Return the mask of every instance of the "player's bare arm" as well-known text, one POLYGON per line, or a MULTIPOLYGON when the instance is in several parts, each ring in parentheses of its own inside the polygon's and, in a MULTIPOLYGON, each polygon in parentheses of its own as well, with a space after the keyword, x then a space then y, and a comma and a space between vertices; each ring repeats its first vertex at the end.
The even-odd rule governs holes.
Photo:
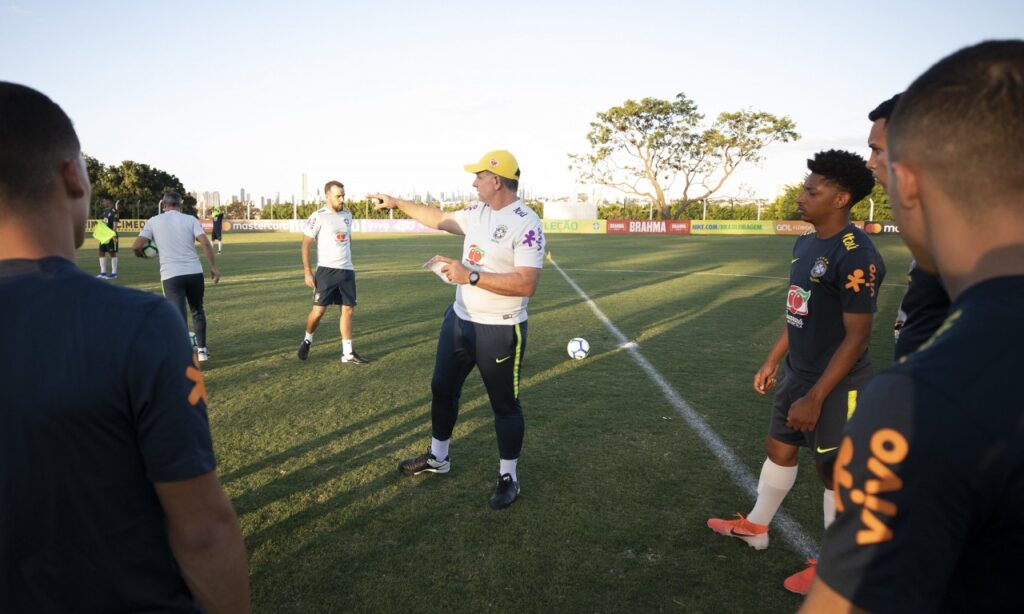
MULTIPOLYGON (((510 273, 503 273, 479 272, 479 279, 475 286, 503 296, 532 297, 539 281, 541 269, 530 267, 515 267, 515 271, 510 273)), ((470 275, 472 271, 463 265, 461 261, 441 256, 436 257, 447 264, 441 271, 446 274, 449 280, 457 284, 470 284, 470 275)))
POLYGON ((132 250, 135 255, 140 258, 146 258, 142 250, 147 240, 145 237, 140 236, 137 237, 132 246, 132 250))
POLYGON ((304 275, 304 284, 311 289, 315 290, 315 281, 311 265, 311 246, 314 240, 313 238, 304 235, 302 241, 300 250, 302 259, 304 275))
POLYGON ((451 213, 443 211, 438 208, 395 198, 385 194, 370 194, 367 198, 375 202, 374 210, 387 209, 398 209, 423 225, 461 236, 465 234, 451 213))
POLYGON ((764 363, 755 374, 753 384, 755 391, 762 395, 774 388, 780 362, 788 350, 788 335, 785 325, 779 337, 773 345, 764 363))
POLYGON ((868 349, 873 318, 873 313, 843 313, 845 337, 833 355, 821 376, 807 394, 793 403, 788 414, 787 426, 796 430, 807 432, 813 430, 817 422, 824 400, 832 391, 848 374, 859 358, 868 349))
POLYGON ((206 611, 212 613, 242 613, 250 611, 250 591, 245 549, 237 516, 214 471, 196 477, 182 481, 154 483, 154 487, 167 518, 168 536, 172 551, 190 590, 206 611))
POLYGON ((200 243, 210 265, 211 278, 215 284, 219 283, 220 277, 219 269, 216 264, 215 257, 212 245, 204 233, 195 239, 200 243))

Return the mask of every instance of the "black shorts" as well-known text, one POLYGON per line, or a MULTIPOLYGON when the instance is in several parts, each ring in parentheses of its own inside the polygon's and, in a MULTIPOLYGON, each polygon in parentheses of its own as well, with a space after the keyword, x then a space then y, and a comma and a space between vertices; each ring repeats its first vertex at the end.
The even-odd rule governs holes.
POLYGON ((783 366, 781 378, 777 385, 774 397, 769 433, 769 437, 790 445, 808 447, 814 459, 820 462, 826 462, 834 459, 842 440, 844 426, 856 407, 858 391, 864 388, 871 379, 872 373, 870 368, 862 369, 860 373, 846 376, 833 390, 822 404, 821 413, 814 430, 806 433, 786 427, 787 418, 791 405, 806 394, 814 386, 795 377, 783 366))
POLYGON ((347 269, 337 269, 325 267, 318 267, 315 273, 315 291, 313 303, 318 306, 339 305, 356 306, 356 294, 355 271, 347 269))
POLYGON ((212 240, 222 240, 222 230, 220 227, 214 226, 211 233, 212 240))
POLYGON ((118 254, 118 237, 116 236, 107 243, 99 245, 99 250, 101 253, 118 254))

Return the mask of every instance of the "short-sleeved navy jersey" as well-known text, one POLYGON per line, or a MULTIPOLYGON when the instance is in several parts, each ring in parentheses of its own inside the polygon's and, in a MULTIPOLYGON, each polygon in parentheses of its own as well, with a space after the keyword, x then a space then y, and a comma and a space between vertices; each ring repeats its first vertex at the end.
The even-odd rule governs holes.
POLYGON ((895 364, 876 376, 861 396, 856 411, 848 424, 834 470, 838 517, 826 533, 817 573, 826 584, 856 605, 871 611, 931 612, 936 611, 1024 611, 1024 593, 1019 585, 1024 569, 1024 399, 1017 388, 1021 367, 1020 348, 1024 346, 1024 276, 992 279, 973 286, 958 298, 936 336, 901 364, 895 364))
POLYGON ((0 612, 143 611, 192 612, 195 606, 170 549, 166 521, 152 482, 173 482, 205 474, 216 468, 207 419, 205 385, 191 354, 182 318, 163 297, 97 281, 63 258, 0 261, 0 438, 0 612))
MULTIPOLYGON (((790 272, 790 286, 787 298, 787 323, 789 350, 786 359, 789 373, 805 382, 814 383, 825 370, 834 353, 845 337, 842 313, 874 313, 877 309, 877 297, 885 275, 884 262, 866 233, 852 224, 833 237, 822 239, 811 233, 799 237, 794 246, 790 272)), ((871 366, 866 350, 850 371, 854 373, 871 366)))
POLYGON ((119 220, 119 213, 113 208, 108 209, 104 208, 102 215, 102 220, 110 229, 116 231, 117 229, 117 224, 119 220))
POLYGON ((222 230, 222 225, 224 217, 223 212, 218 210, 212 217, 213 223, 213 230, 218 232, 222 230))
POLYGON ((941 281, 938 277, 922 270, 916 263, 912 263, 908 275, 908 289, 901 303, 900 310, 905 323, 898 329, 895 345, 895 359, 898 360, 914 351, 929 339, 939 327, 948 315, 950 303, 949 298, 941 281))

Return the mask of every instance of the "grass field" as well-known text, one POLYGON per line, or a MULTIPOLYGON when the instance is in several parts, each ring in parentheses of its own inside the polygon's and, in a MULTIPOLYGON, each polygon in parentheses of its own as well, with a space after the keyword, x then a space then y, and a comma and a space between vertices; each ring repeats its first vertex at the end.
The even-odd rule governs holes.
MULTIPOLYGON (((751 500, 573 288, 549 263, 530 306, 529 333, 521 392, 528 428, 520 465, 521 497, 510 509, 494 513, 486 504, 497 476, 497 452, 490 407, 478 375, 470 375, 452 445, 452 473, 404 478, 395 470, 398 460, 422 452, 429 443, 429 385, 439 324, 455 292, 418 266, 434 254, 458 256, 462 238, 443 235, 357 236, 353 244, 360 298, 355 320, 355 348, 372 362, 364 367, 340 364, 336 310, 325 316, 307 363, 294 357, 312 297, 302 281, 297 235, 232 235, 221 257, 222 284, 206 287, 211 359, 204 367, 220 475, 241 519, 251 566, 254 606, 257 612, 789 612, 801 602, 782 588, 783 578, 802 568, 803 558, 776 535, 766 552, 714 534, 704 525, 708 517, 749 511, 751 500), (564 346, 574 335, 590 340, 591 357, 569 361, 564 346)), ((755 475, 759 471, 771 400, 752 391, 751 379, 782 326, 792 237, 548 236, 551 256, 755 475)), ((876 239, 887 265, 871 347, 876 369, 888 364, 892 351, 891 323, 903 291, 909 254, 897 237, 876 239)), ((806 457, 797 485, 783 506, 815 543, 821 535, 821 489, 806 457)), ((157 264, 123 253, 118 283, 159 293, 157 264)), ((89 241, 79 253, 79 265, 96 273, 96 245, 89 241)))

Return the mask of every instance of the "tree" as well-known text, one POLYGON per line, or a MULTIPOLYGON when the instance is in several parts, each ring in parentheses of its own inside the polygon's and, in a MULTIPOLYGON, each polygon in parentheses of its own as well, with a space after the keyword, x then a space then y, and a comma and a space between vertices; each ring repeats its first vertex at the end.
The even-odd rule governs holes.
POLYGON ((663 218, 672 217, 672 211, 666 194, 679 179, 682 183, 681 211, 693 201, 703 200, 718 192, 740 165, 759 163, 764 148, 775 142, 789 142, 799 138, 793 121, 787 117, 777 117, 766 112, 747 110, 721 113, 709 126, 703 127, 704 118, 693 101, 680 92, 674 101, 646 98, 639 101, 627 100, 624 104, 599 113, 587 136, 592 151, 585 154, 570 154, 570 169, 575 171, 582 182, 609 186, 630 195, 647 198, 657 206, 663 218))
POLYGON ((183 196, 183 212, 189 214, 195 213, 196 198, 188 194, 180 180, 174 175, 148 165, 128 160, 124 161, 119 166, 106 166, 90 156, 85 156, 86 166, 92 186, 95 200, 107 196, 121 202, 121 209, 136 218, 143 218, 159 213, 159 202, 165 192, 172 191, 177 192, 183 196))

